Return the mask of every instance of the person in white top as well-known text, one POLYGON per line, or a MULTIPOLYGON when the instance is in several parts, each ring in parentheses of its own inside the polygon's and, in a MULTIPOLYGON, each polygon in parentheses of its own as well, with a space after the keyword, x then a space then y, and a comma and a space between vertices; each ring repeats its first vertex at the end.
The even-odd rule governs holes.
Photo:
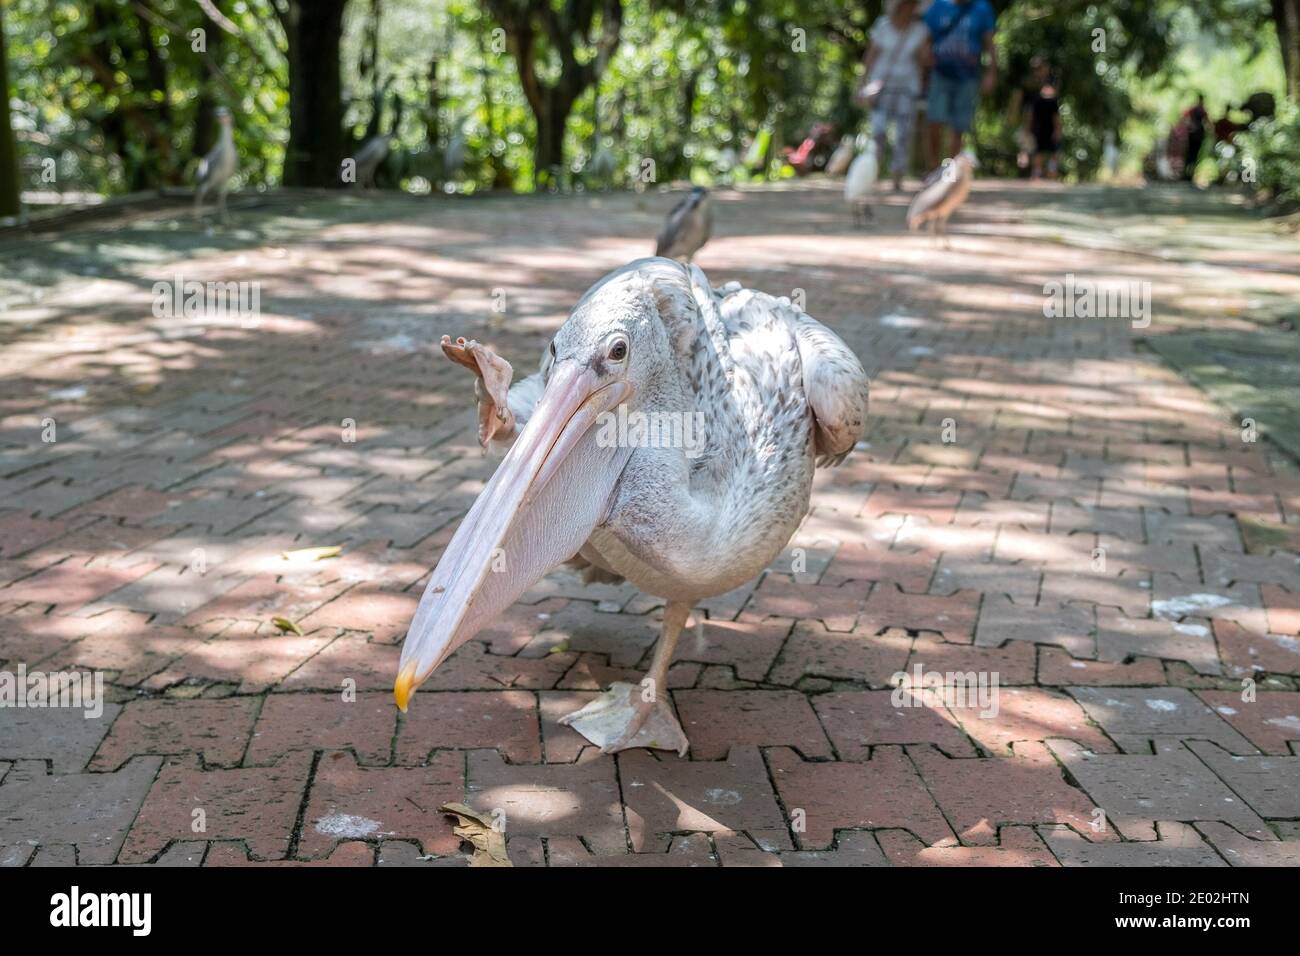
POLYGON ((921 60, 928 35, 927 27, 916 17, 918 4, 915 0, 890 0, 883 15, 878 18, 870 32, 871 44, 864 57, 866 80, 858 96, 871 111, 872 135, 876 142, 878 155, 884 156, 889 126, 894 127, 894 147, 890 154, 890 165, 895 191, 899 190, 908 165, 917 99, 921 92, 921 60))

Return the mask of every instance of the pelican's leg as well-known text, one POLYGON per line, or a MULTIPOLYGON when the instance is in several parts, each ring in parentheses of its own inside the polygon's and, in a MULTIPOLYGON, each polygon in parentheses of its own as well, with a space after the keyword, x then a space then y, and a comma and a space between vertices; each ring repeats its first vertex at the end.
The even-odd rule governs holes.
POLYGON ((194 202, 193 215, 196 220, 201 217, 201 209, 202 203, 206 190, 203 186, 196 189, 194 202))
POLYGON ((665 608, 661 633, 649 672, 639 686, 616 681, 608 691, 579 710, 562 718, 560 723, 572 727, 607 753, 640 747, 675 751, 685 756, 689 743, 667 699, 667 677, 678 640, 691 611, 691 606, 684 602, 669 602, 665 608))
POLYGON ((224 185, 220 188, 218 197, 219 207, 219 221, 224 224, 228 221, 227 204, 227 187, 224 185))
POLYGON ((443 335, 440 346, 449 359, 474 372, 477 377, 475 390, 478 401, 479 419, 479 441, 484 448, 494 439, 498 442, 508 442, 514 437, 516 422, 507 399, 513 371, 509 363, 480 343, 460 337, 453 343, 449 336, 443 335))

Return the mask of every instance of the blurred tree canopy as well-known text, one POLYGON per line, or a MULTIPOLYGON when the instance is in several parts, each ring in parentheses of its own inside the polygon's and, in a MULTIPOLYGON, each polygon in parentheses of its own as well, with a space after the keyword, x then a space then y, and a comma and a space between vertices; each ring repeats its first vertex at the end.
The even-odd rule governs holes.
MULTIPOLYGON (((392 134, 380 182, 414 191, 637 186, 648 179, 714 181, 789 175, 780 147, 798 143, 817 120, 854 133, 864 121, 852 99, 871 25, 883 9, 880 0, 121 0, 0 0, 0 22, 7 52, 9 114, 0 131, 0 216, 8 189, 111 194, 183 185, 215 138, 214 108, 231 107, 243 187, 340 186, 340 164, 370 136, 392 134), (11 128, 17 140, 18 175, 4 133, 11 128)), ((1161 83, 1179 95, 1191 86, 1178 78, 1179 55, 1191 44, 1213 42, 1250 57, 1266 46, 1281 62, 1277 93, 1300 99, 1300 0, 1204 0, 1193 8, 1172 0, 1101 4, 1087 0, 995 0, 1002 71, 996 92, 982 102, 976 131, 983 162, 994 173, 1014 173, 1019 109, 1033 56, 1051 60, 1061 88, 1067 174, 1083 178, 1097 171, 1107 130, 1129 139, 1136 122, 1153 126, 1170 120, 1150 104, 1161 83)))

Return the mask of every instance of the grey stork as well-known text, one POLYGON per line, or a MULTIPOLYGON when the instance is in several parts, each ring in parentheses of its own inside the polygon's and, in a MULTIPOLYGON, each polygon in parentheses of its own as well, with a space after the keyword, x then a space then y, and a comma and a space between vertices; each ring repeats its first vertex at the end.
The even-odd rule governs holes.
POLYGON ((238 158, 233 139, 232 118, 229 109, 220 105, 215 111, 219 126, 218 142, 200 162, 197 172, 194 211, 196 219, 200 214, 203 201, 209 192, 216 190, 218 199, 219 219, 226 220, 226 198, 231 182, 238 168, 238 158))
POLYGON ((711 199, 708 190, 703 187, 697 186, 673 207, 657 240, 656 255, 688 262, 710 238, 712 225, 711 199))
POLYGON ((929 177, 911 203, 907 215, 907 227, 914 232, 929 222, 934 236, 945 236, 946 225, 953 212, 964 203, 970 192, 978 162, 973 152, 966 150, 953 159, 946 161, 929 177))

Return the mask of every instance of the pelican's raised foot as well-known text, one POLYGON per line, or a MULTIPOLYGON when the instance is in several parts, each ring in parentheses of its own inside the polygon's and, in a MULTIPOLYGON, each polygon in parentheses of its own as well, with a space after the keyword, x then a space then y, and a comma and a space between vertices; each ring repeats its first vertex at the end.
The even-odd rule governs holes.
POLYGON ((477 377, 476 392, 479 403, 479 442, 485 447, 498 431, 508 434, 514 429, 514 418, 507 401, 513 370, 508 362, 480 343, 459 337, 453 342, 449 336, 443 335, 440 345, 445 355, 454 362, 474 372, 477 377))
POLYGON ((668 702, 659 698, 649 701, 642 700, 642 687, 615 681, 606 692, 579 710, 560 719, 560 723, 572 727, 604 753, 640 748, 672 750, 683 756, 687 751, 689 743, 668 702))

